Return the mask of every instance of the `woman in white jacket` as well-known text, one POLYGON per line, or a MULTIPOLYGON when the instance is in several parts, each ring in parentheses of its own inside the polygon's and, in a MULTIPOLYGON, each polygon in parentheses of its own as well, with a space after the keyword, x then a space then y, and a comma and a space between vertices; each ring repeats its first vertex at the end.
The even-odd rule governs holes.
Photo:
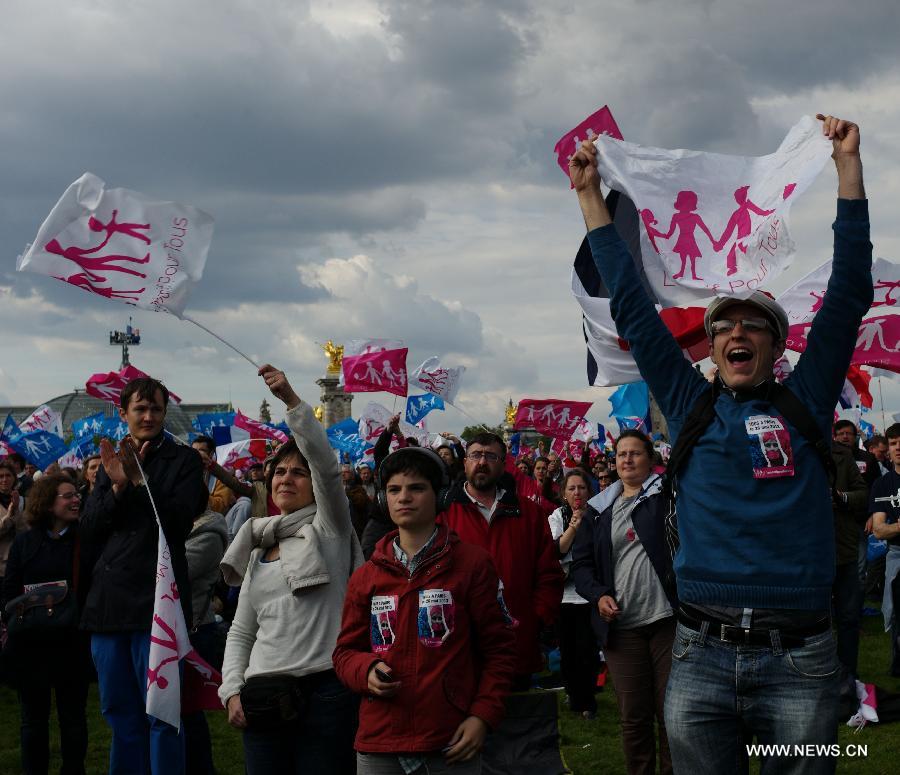
POLYGON ((259 372, 273 394, 287 406, 286 420, 294 436, 277 451, 266 483, 281 515, 249 519, 239 531, 221 564, 226 582, 242 586, 235 617, 228 635, 219 692, 232 726, 242 729, 247 775, 282 773, 354 772, 353 745, 357 720, 357 699, 336 679, 331 657, 339 631, 343 600, 349 575, 363 560, 353 528, 337 460, 311 407, 297 396, 283 373, 266 364, 259 372))

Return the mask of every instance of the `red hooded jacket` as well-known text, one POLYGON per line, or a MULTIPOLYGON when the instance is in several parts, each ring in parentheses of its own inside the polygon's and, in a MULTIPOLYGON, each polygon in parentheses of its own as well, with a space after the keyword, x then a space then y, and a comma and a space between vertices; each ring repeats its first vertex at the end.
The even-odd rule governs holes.
POLYGON ((481 547, 489 552, 503 585, 502 595, 503 603, 516 637, 516 675, 526 675, 543 669, 538 637, 542 626, 551 624, 557 619, 564 586, 564 575, 560 565, 557 547, 551 536, 548 520, 539 506, 527 498, 519 498, 509 489, 498 503, 490 524, 471 501, 460 483, 454 490, 449 508, 437 518, 460 536, 461 541, 481 547))
POLYGON ((333 656, 334 667, 341 681, 356 694, 368 695, 368 672, 377 661, 384 661, 403 687, 390 699, 368 697, 361 703, 355 749, 368 753, 405 753, 438 751, 447 745, 461 721, 474 714, 493 728, 501 721, 514 669, 513 637, 497 602, 498 579, 489 555, 477 547, 465 544, 441 525, 431 551, 410 577, 405 567, 396 560, 392 546, 396 530, 380 540, 371 559, 351 576, 344 601, 341 630, 333 656))

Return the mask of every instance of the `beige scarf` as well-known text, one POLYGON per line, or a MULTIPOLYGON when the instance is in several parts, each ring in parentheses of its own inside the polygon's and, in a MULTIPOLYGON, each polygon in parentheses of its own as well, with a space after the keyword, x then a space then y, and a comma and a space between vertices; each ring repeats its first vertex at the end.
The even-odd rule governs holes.
MULTIPOLYGON (((312 524, 317 510, 316 504, 312 503, 290 514, 270 517, 250 519, 242 526, 225 555, 220 565, 226 583, 232 586, 240 585, 250 561, 252 551, 258 547, 264 550, 278 544, 280 548, 281 567, 286 582, 294 594, 315 586, 330 583, 331 575, 319 545, 319 535, 312 524)), ((351 573, 365 562, 355 531, 351 529, 349 534, 351 561, 351 573)))

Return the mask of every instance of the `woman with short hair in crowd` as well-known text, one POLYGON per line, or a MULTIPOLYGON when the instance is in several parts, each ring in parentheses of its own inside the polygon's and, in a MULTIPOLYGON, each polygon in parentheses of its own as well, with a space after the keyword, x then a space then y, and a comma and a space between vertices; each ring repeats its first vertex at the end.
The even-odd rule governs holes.
POLYGON ((300 400, 283 373, 266 364, 259 371, 273 395, 284 401, 293 438, 278 449, 266 483, 280 515, 249 519, 239 531, 220 565, 228 584, 242 584, 237 609, 227 639, 219 695, 227 709, 229 724, 242 730, 247 775, 272 775, 286 773, 354 773, 353 742, 357 724, 358 699, 336 679, 331 656, 340 630, 342 605, 349 576, 363 559, 352 523, 337 460, 312 407, 300 400))
POLYGON ((561 563, 566 576, 559 621, 559 635, 561 668, 570 710, 589 719, 595 716, 597 707, 594 695, 599 664, 598 648, 591 624, 591 607, 586 599, 577 593, 571 571, 572 545, 592 494, 589 476, 581 468, 575 468, 566 473, 562 482, 563 504, 548 517, 552 538, 556 541, 561 563))
POLYGON ((60 734, 61 774, 70 775, 85 773, 84 762, 87 749, 86 703, 89 679, 91 674, 88 635, 78 630, 80 543, 78 533, 80 497, 74 484, 63 474, 54 474, 37 478, 29 493, 28 521, 32 529, 17 535, 10 551, 2 593, 4 621, 21 614, 26 622, 23 593, 50 582, 63 587, 65 599, 56 603, 55 612, 61 622, 71 621, 71 625, 50 629, 11 629, 3 656, 6 672, 14 677, 20 700, 22 771, 29 775, 49 772, 49 722, 52 690, 55 695, 60 734))
POLYGON ((653 448, 651 440, 638 430, 624 430, 615 442, 615 462, 619 480, 591 500, 577 532, 573 550, 572 571, 577 592, 590 602, 592 622, 614 683, 621 719, 627 772, 653 774, 656 770, 654 717, 659 729, 660 773, 671 773, 672 768, 664 722, 664 697, 670 669, 677 600, 668 580, 671 576, 671 560, 666 546, 664 522, 668 501, 663 494, 660 476, 652 472, 653 448))

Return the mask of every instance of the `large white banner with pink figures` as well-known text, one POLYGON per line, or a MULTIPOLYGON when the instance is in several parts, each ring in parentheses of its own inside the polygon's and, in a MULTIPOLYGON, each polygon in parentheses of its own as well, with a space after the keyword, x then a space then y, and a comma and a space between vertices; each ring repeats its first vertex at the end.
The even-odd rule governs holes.
POLYGON ((822 133, 821 122, 805 116, 791 129, 775 153, 760 157, 741 157, 685 150, 667 150, 642 146, 600 135, 594 141, 599 153, 599 172, 604 183, 632 198, 641 216, 641 248, 645 273, 663 306, 687 306, 714 295, 746 296, 755 289, 765 287, 791 263, 795 252, 788 225, 789 207, 819 174, 832 153, 832 143, 822 133))
MULTIPOLYGON (((869 365, 900 372, 900 265, 879 257, 872 263, 873 303, 860 324, 855 350, 851 360, 852 365, 869 365)), ((833 263, 829 260, 807 275, 782 294, 778 300, 788 315, 789 331, 786 344, 789 349, 799 352, 806 350, 808 334, 816 314, 822 306, 833 263)))
POLYGON ((92 293, 155 311, 163 311, 182 316, 191 287, 202 275, 213 233, 213 218, 195 207, 168 201, 153 201, 142 194, 124 189, 105 189, 105 182, 89 172, 70 185, 42 224, 34 241, 18 259, 17 269, 51 276, 92 293))

